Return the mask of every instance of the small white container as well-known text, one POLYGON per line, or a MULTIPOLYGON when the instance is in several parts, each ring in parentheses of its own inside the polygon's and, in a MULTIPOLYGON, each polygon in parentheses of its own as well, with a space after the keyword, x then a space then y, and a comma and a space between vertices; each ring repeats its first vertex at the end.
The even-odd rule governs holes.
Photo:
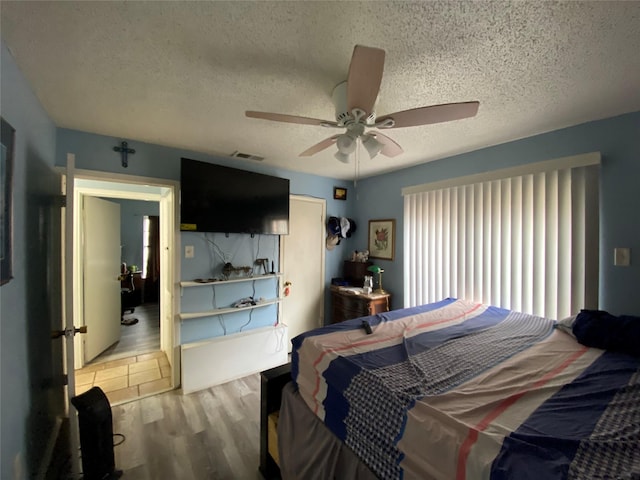
POLYGON ((373 285, 373 277, 368 275, 367 275, 365 276, 364 277, 363 290, 365 294, 370 294, 372 293, 373 285))

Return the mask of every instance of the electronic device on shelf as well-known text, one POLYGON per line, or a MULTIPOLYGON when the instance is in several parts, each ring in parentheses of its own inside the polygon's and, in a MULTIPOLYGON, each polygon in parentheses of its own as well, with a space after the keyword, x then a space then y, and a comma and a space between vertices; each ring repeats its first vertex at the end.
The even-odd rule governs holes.
POLYGON ((190 159, 181 158, 181 193, 180 212, 181 231, 232 233, 269 234, 281 235, 289 233, 289 203, 290 181, 286 179, 190 159))
POLYGON ((256 300, 252 297, 247 297, 240 299, 233 303, 231 307, 240 308, 251 306, 255 306, 257 304, 256 300))

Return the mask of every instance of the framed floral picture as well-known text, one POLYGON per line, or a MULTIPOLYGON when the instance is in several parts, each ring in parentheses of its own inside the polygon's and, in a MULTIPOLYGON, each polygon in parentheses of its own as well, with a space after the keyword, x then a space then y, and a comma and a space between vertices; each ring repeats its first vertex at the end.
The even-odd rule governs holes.
POLYGON ((369 227, 368 245, 369 253, 369 258, 375 258, 387 260, 394 260, 395 236, 395 219, 386 219, 384 220, 369 220, 369 227))

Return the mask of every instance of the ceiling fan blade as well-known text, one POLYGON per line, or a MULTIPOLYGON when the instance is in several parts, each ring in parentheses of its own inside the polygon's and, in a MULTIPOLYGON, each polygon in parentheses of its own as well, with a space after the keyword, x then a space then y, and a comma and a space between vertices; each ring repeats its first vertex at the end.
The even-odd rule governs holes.
POLYGON ((375 138, 384 146, 380 152, 380 153, 388 157, 394 157, 403 153, 403 149, 399 144, 389 137, 377 131, 372 131, 371 134, 375 135, 375 138))
POLYGON ((290 115, 267 112, 250 111, 246 111, 245 114, 247 117, 281 122, 299 124, 313 125, 338 127, 336 122, 324 120, 305 117, 290 115))
POLYGON ((337 139, 340 135, 334 135, 334 136, 327 138, 309 148, 303 152, 298 155, 300 156, 311 156, 327 148, 336 143, 337 139))
POLYGON ((363 109, 367 114, 372 113, 380 88, 383 72, 385 55, 385 51, 381 49, 356 45, 353 52, 347 80, 347 107, 349 113, 355 108, 363 109))
POLYGON ((390 127, 378 126, 380 128, 398 128, 415 126, 438 123, 461 119, 476 116, 479 106, 479 102, 475 101, 467 102, 444 104, 417 108, 385 115, 376 119, 376 124, 381 123, 388 119, 394 120, 394 125, 390 127))

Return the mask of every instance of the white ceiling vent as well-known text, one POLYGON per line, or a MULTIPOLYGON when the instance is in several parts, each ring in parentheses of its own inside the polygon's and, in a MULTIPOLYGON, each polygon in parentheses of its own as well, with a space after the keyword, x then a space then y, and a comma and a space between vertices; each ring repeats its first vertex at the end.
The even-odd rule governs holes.
POLYGON ((260 156, 241 152, 239 151, 235 151, 229 156, 234 157, 235 157, 257 161, 263 161, 265 157, 260 156))

